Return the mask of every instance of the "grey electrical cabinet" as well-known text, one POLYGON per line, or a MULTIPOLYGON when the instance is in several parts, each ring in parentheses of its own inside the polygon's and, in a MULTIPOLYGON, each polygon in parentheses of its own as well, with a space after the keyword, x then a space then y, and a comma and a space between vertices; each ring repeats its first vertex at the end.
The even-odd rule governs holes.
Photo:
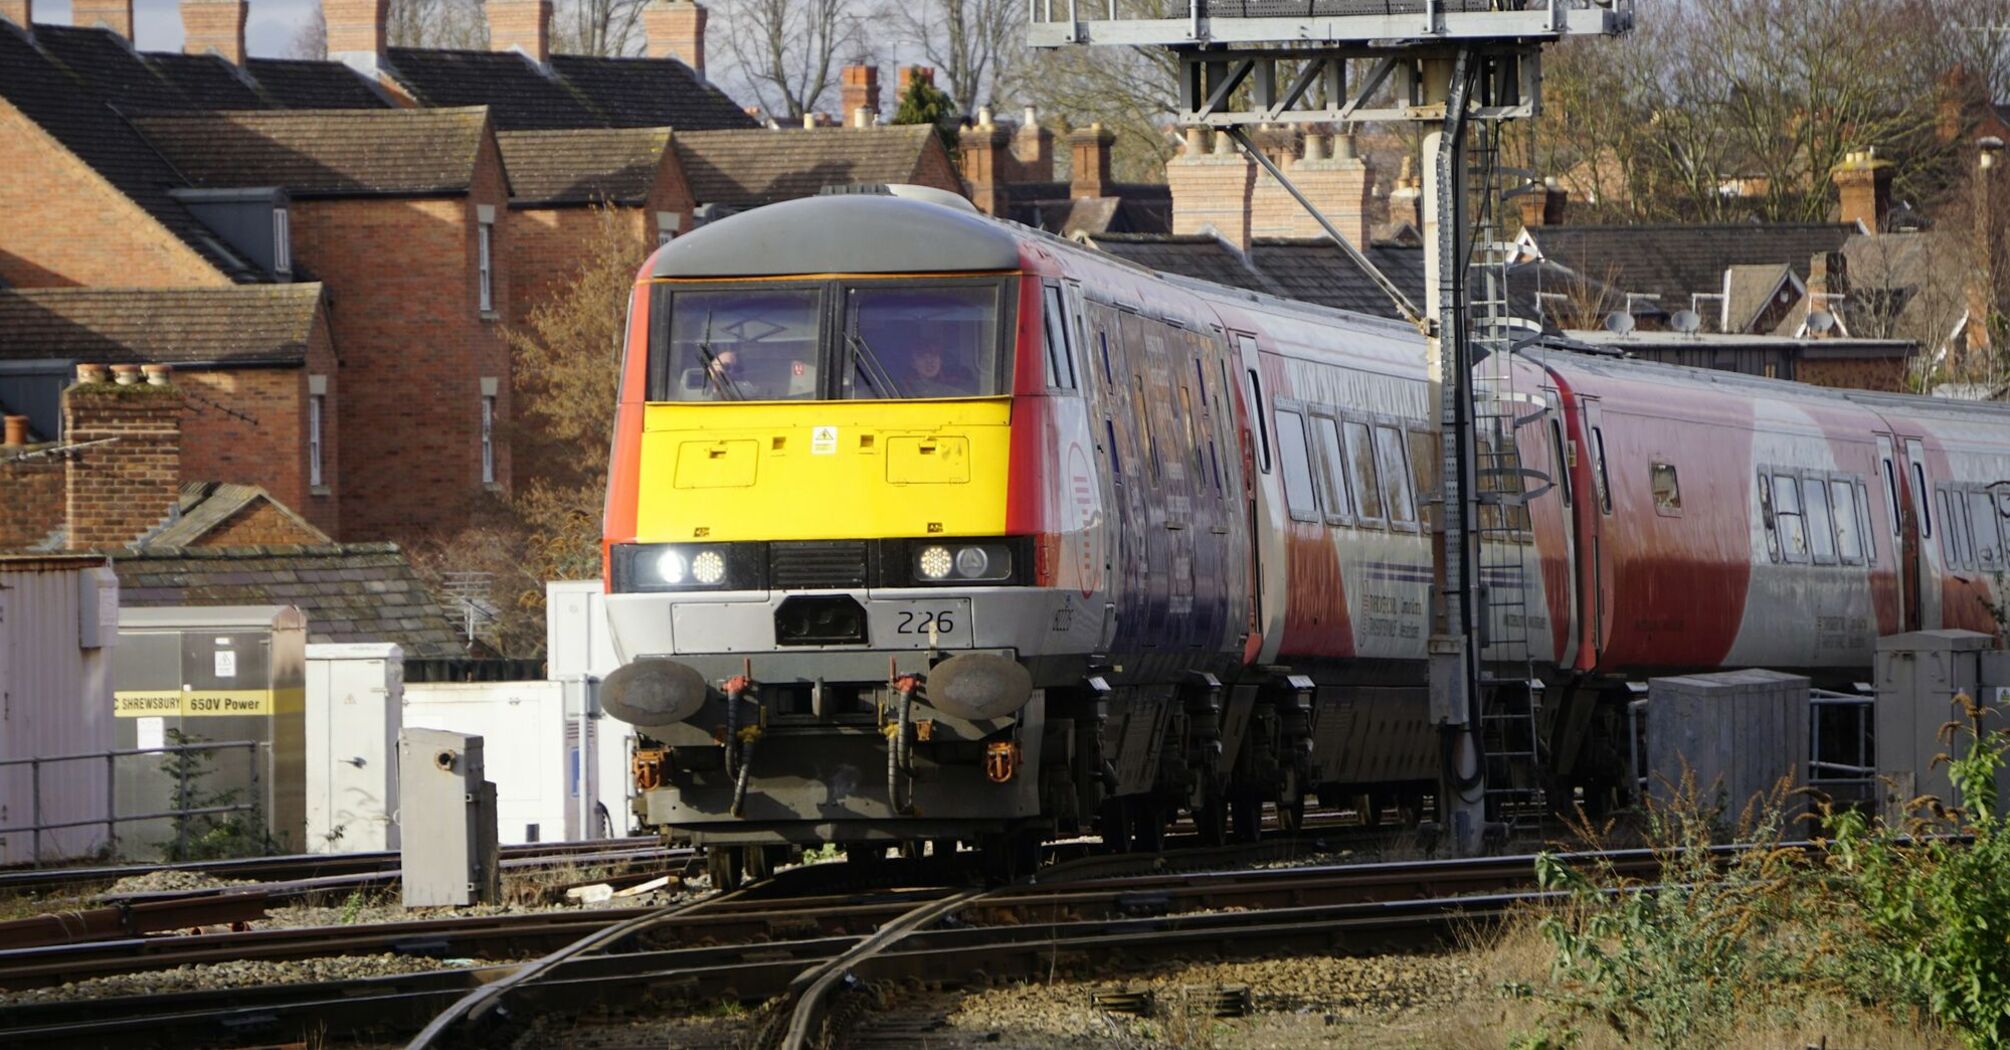
POLYGON ((406 907, 455 906, 494 902, 500 896, 495 784, 485 779, 482 737, 439 730, 406 728, 399 733, 399 782, 403 902, 406 907))
POLYGON ((1806 786, 1810 744, 1810 681, 1806 677, 1755 669, 1649 679, 1645 766, 1648 796, 1666 804, 1682 795, 1686 781, 1693 782, 1701 803, 1718 806, 1727 821, 1738 821, 1750 805, 1763 805, 1785 781, 1782 818, 1791 830, 1806 803, 1797 790, 1806 786))
MULTIPOLYGON (((1959 804, 1945 764, 1935 760, 1952 749, 1958 754, 1969 745, 1965 736, 1946 739, 1941 731, 1948 723, 1966 721, 1959 697, 1966 697, 1990 714, 1983 721, 1983 731, 2006 728, 1996 686, 2010 686, 2010 667, 2001 653, 1992 652, 1993 638, 1977 632, 1950 629, 1913 632, 1879 639, 1876 657, 1875 741, 1877 770, 1883 785, 1883 817, 1892 822, 1912 815, 1905 809, 1910 799, 1930 795, 1949 804, 1959 804)), ((1999 774, 1999 798, 2007 778, 1999 774)))

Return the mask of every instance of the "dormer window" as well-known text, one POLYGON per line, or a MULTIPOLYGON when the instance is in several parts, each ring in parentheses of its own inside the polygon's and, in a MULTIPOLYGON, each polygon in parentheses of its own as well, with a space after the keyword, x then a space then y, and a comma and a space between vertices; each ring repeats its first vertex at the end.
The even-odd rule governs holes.
POLYGON ((290 275, 292 271, 290 256, 290 218, 288 208, 278 207, 273 210, 273 269, 276 275, 290 275))

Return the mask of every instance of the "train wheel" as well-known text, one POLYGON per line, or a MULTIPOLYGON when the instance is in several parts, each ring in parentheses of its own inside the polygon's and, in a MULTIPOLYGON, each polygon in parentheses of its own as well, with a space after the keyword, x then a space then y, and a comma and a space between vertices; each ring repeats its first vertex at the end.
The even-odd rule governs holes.
POLYGON ((1232 820, 1234 841, 1242 843, 1253 843, 1259 840, 1261 834, 1262 808, 1259 797, 1255 791, 1245 788, 1231 790, 1228 802, 1228 808, 1232 820))
POLYGON ((741 862, 743 879, 748 882, 758 881, 772 877, 776 864, 778 847, 757 845, 744 847, 741 862))
POLYGON ((728 892, 739 888, 742 882, 743 872, 741 850, 733 847, 714 846, 707 849, 707 868, 714 890, 728 892))
POLYGON ((1110 798, 1103 802, 1101 808, 1101 834, 1104 845, 1113 852, 1125 852, 1130 848, 1131 830, 1130 810, 1125 798, 1110 798))
POLYGON ((1304 824, 1305 798, 1302 793, 1288 800, 1281 798, 1277 801, 1277 817, 1280 831, 1286 834, 1296 834, 1302 831, 1304 824))

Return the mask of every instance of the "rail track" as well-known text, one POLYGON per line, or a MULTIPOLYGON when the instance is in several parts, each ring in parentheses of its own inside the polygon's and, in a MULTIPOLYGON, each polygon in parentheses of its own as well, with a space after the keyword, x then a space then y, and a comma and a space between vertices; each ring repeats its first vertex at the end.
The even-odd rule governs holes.
MULTIPOLYGON (((212 959, 281 958, 376 949, 444 957, 552 955, 555 946, 586 944, 480 1003, 478 1024, 443 1026, 445 1037, 488 1046, 495 1025, 668 1000, 772 1002, 761 1015, 770 1044, 804 1040, 821 1026, 828 991, 848 979, 949 982, 1022 976, 1075 959, 1167 958, 1199 950, 1250 953, 1289 950, 1377 951, 1432 942, 1461 918, 1483 922, 1529 896, 1530 857, 1233 871, 1155 871, 1150 868, 1246 864, 1265 855, 1224 849, 1107 855, 1068 861, 1040 872, 1039 881, 985 890, 931 884, 851 892, 849 864, 794 869, 764 883, 664 910, 610 910, 312 931, 263 931, 150 947, 138 966, 178 965, 206 952, 212 959)), ((0 1005, 0 1045, 221 1045, 289 1039, 311 1029, 333 1036, 410 1034, 476 990, 526 972, 519 962, 335 982, 0 1005)), ((110 945, 79 946, 35 958, 0 955, 0 982, 48 983, 62 967, 108 973, 137 965, 110 945)), ((912 870, 889 864, 882 877, 912 870)), ((1620 863, 1651 865, 1646 855, 1620 863)))

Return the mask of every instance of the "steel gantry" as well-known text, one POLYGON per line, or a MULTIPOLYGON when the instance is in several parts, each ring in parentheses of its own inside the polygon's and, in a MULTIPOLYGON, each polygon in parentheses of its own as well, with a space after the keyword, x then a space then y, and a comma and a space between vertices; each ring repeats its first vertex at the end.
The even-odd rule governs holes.
POLYGON ((1181 125, 1214 127, 1229 137, 1299 202, 1425 336, 1431 401, 1438 409, 1443 487, 1434 543, 1432 630, 1429 645, 1431 711, 1444 740, 1440 811, 1455 849, 1468 854, 1480 851, 1489 805, 1496 820, 1510 820, 1539 802, 1540 745, 1534 727, 1540 690, 1529 673, 1525 615, 1507 606, 1521 601, 1525 546, 1488 540, 1526 521, 1526 500, 1549 483, 1511 452, 1539 392, 1514 389, 1515 320, 1508 314, 1504 272, 1511 257, 1497 223, 1505 199, 1529 187, 1497 162, 1500 125, 1538 111, 1543 48, 1567 37, 1620 35, 1634 26, 1633 0, 1029 0, 1029 41, 1034 47, 1119 46, 1167 50, 1177 61, 1181 125), (1421 309, 1374 267, 1249 139, 1246 128, 1265 125, 1347 125, 1370 121, 1414 124, 1423 131, 1422 213, 1427 298, 1421 309))

